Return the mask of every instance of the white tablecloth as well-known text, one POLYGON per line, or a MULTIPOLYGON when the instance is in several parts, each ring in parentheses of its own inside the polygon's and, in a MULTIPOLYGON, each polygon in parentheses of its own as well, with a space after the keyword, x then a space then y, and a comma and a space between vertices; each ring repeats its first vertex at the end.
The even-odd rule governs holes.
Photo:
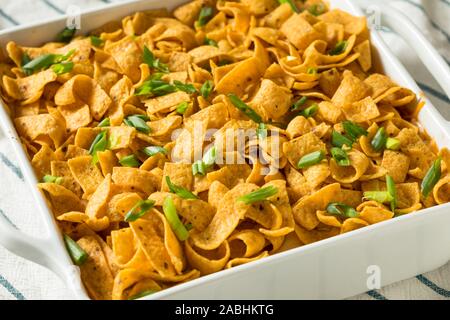
MULTIPOLYGON (((9 253, 0 246, 0 299, 73 299, 73 295, 65 287, 62 281, 50 271, 9 253)), ((42 236, 45 230, 34 207, 22 175, 16 164, 16 159, 8 142, 0 130, 0 214, 5 214, 18 228, 35 236, 42 236)), ((403 0, 391 2, 408 15, 450 64, 450 0, 403 0)), ((75 4, 84 9, 102 6, 115 1, 105 0, 0 0, 0 29, 4 29, 38 20, 43 20, 63 14, 69 5, 75 4)), ((450 299, 450 263, 439 269, 414 278, 354 297, 356 299, 450 299)), ((382 34, 392 49, 415 78, 421 88, 446 118, 450 120, 450 101, 442 92, 437 84, 409 47, 390 30, 383 29, 382 34)), ((369 1, 374 5, 378 1, 369 1)))

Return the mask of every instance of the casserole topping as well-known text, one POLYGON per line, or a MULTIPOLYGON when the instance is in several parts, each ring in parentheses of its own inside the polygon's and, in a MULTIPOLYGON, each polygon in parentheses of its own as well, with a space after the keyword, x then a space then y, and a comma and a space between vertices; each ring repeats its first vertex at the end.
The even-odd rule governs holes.
POLYGON ((11 42, 6 47, 7 56, 0 62, 0 92, 39 180, 39 187, 45 195, 61 230, 68 250, 75 264, 80 266, 82 280, 90 296, 96 299, 135 299, 202 276, 425 208, 450 201, 450 152, 446 149, 439 150, 413 117, 420 103, 413 92, 396 84, 373 65, 369 32, 365 18, 330 9, 319 0, 296 1, 256 0, 227 1, 193 0, 170 13, 165 10, 139 12, 85 34, 69 28, 60 33, 55 41, 39 47, 27 47, 11 42))

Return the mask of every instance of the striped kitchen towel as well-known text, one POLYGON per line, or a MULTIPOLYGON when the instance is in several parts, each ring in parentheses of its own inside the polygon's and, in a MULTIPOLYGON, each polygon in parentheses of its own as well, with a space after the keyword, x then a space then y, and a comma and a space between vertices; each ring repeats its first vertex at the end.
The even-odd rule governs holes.
MULTIPOLYGON (((0 246, 0 299, 73 299, 73 295, 53 273, 39 266, 13 255, 0 246)), ((11 147, 0 130, 0 214, 7 216, 16 227, 34 236, 42 236, 44 227, 30 197, 30 193, 19 168, 11 147)), ((412 19, 450 65, 450 0, 399 0, 391 2, 412 19)), ((63 14, 70 4, 75 4, 85 10, 90 8, 108 5, 112 0, 0 0, 0 29, 6 29, 21 24, 25 24, 38 20, 43 20, 63 14)), ((450 263, 439 269, 417 277, 357 296, 351 299, 450 299, 450 263)), ((414 77, 421 88, 445 117, 450 120, 450 100, 442 91, 411 49, 397 36, 388 29, 384 28, 380 31, 390 47, 414 77)), ((353 0, 359 2, 377 3, 376 1, 364 0, 353 0)))

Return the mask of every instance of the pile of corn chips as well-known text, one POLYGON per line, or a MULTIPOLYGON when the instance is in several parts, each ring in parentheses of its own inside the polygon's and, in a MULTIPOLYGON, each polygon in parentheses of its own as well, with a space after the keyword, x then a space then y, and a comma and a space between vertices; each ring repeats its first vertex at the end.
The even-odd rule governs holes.
POLYGON ((11 41, 0 59, 0 92, 40 182, 39 187, 45 195, 63 234, 75 241, 71 243, 85 259, 78 259, 83 283, 93 299, 134 299, 209 274, 438 204, 450 201, 450 152, 445 149, 439 151, 432 140, 415 123, 415 116, 422 105, 411 90, 399 86, 381 72, 374 63, 366 19, 338 10, 331 10, 326 2, 315 0, 297 1, 255 0, 227 1, 193 0, 170 13, 163 9, 136 13, 119 21, 113 21, 86 35, 75 36, 38 47, 24 47, 11 41), (247 139, 242 152, 227 149, 223 156, 241 157, 241 163, 228 163, 213 157, 212 161, 195 160, 195 154, 221 148, 236 137, 220 135, 228 129, 251 129, 258 132, 257 138, 247 139), (395 198, 388 191, 387 175, 394 182, 395 198), (261 159, 250 156, 251 147, 260 151, 261 159), (424 179, 434 181, 424 192, 424 179), (199 123, 201 134, 192 135, 199 123), (208 129, 218 129, 207 138, 208 129), (277 136, 278 145, 269 144, 277 136))

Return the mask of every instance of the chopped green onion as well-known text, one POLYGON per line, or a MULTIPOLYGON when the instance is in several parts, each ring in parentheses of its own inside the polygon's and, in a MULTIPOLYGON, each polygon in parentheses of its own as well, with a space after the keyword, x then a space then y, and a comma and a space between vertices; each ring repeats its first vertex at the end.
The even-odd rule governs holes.
POLYGON ((331 154, 334 159, 339 166, 349 166, 350 164, 350 160, 346 151, 340 148, 334 147, 332 148, 331 149, 331 154))
POLYGON ((108 118, 106 118, 102 120, 97 126, 98 127, 109 127, 110 125, 110 119, 108 118))
POLYGON ((307 70, 307 74, 317 74, 317 68, 311 67, 310 66, 307 70))
POLYGON ((64 55, 58 54, 45 54, 38 57, 28 62, 22 66, 22 70, 26 75, 30 75, 37 71, 40 71, 46 69, 55 64, 60 63, 67 60, 75 51, 75 49, 71 49, 68 53, 64 55))
POLYGON ((214 86, 212 81, 210 80, 206 80, 208 81, 205 81, 200 90, 200 94, 201 94, 203 98, 207 99, 210 95, 213 90, 214 86))
POLYGON ((87 260, 88 256, 88 254, 71 238, 68 235, 64 234, 63 236, 65 244, 71 258, 75 265, 80 266, 87 260))
POLYGON ((124 123, 128 126, 130 126, 136 128, 137 130, 146 134, 149 134, 151 130, 149 126, 147 125, 146 121, 150 120, 147 116, 143 115, 131 115, 124 119, 124 123))
POLYGON ((185 227, 189 232, 193 227, 192 223, 187 223, 186 225, 185 223, 185 227))
POLYGON ((136 89, 135 96, 162 96, 174 92, 178 89, 176 87, 161 79, 164 73, 156 73, 151 76, 148 80, 144 81, 142 85, 136 89))
POLYGON ((32 70, 26 69, 23 68, 23 66, 27 64, 32 61, 32 60, 28 54, 26 53, 24 53, 21 60, 22 71, 28 76, 32 74, 33 73, 32 70))
POLYGON ((395 183, 393 179, 390 175, 386 175, 386 179, 387 191, 391 197, 392 199, 390 202, 390 208, 393 213, 397 205, 397 196, 395 183))
POLYGON ((181 81, 175 80, 173 83, 173 84, 177 90, 185 92, 189 94, 192 94, 197 92, 196 88, 191 84, 183 83, 181 81))
POLYGON ((197 26, 201 27, 207 24, 210 19, 212 18, 213 14, 213 8, 211 7, 202 7, 200 11, 199 16, 197 22, 196 21, 197 26))
POLYGON ((400 142, 399 140, 394 138, 388 137, 386 141, 386 149, 393 150, 399 150, 400 146, 400 142))
POLYGON ((177 105, 176 112, 180 114, 184 114, 186 111, 189 105, 188 102, 184 101, 185 102, 181 102, 178 106, 177 105))
POLYGON ((205 36, 204 44, 206 45, 215 46, 213 47, 218 47, 218 43, 214 40, 210 39, 206 37, 205 36))
POLYGON ((71 28, 67 27, 57 34, 56 39, 57 42, 69 43, 73 38, 76 32, 76 28, 74 27, 71 28))
POLYGON ((120 159, 119 162, 122 166, 127 167, 138 167, 142 164, 141 163, 137 157, 133 154, 131 154, 120 159))
POLYGON ((149 67, 157 70, 164 73, 168 73, 170 72, 168 66, 160 61, 160 60, 155 58, 154 54, 149 50, 147 46, 144 45, 143 56, 143 60, 149 67))
POLYGON ((139 200, 127 213, 124 218, 125 223, 126 222, 132 222, 137 220, 142 217, 154 206, 155 202, 156 201, 150 200, 139 200), (139 211, 136 210, 139 209, 139 211))
POLYGON ((175 194, 182 198, 187 199, 198 199, 198 197, 196 195, 184 188, 179 186, 172 183, 169 176, 166 176, 165 179, 170 192, 175 194))
POLYGON ((365 129, 358 125, 350 121, 345 121, 342 123, 344 130, 353 141, 355 141, 361 136, 366 136, 369 134, 368 133, 365 129))
POLYGON ((295 111, 299 109, 300 109, 300 107, 304 105, 308 100, 308 97, 304 96, 303 96, 293 104, 291 108, 291 111, 295 111))
POLYGON ((441 176, 441 157, 438 157, 433 163, 431 167, 430 167, 422 181, 421 185, 421 189, 422 195, 426 198, 439 180, 441 176))
POLYGON ((59 75, 70 72, 72 71, 74 64, 72 61, 66 61, 68 62, 63 62, 56 64, 52 65, 52 70, 58 75, 59 75))
POLYGON ((326 210, 329 214, 341 216, 349 218, 354 218, 358 216, 358 212, 352 207, 340 202, 334 202, 328 204, 326 210))
POLYGON ((107 149, 108 144, 107 133, 106 131, 102 131, 95 137, 89 149, 89 154, 92 155, 93 159, 92 160, 95 165, 98 161, 98 159, 97 152, 104 151, 107 149))
POLYGON ((163 205, 163 211, 168 222, 177 237, 180 241, 185 241, 189 237, 189 233, 188 231, 179 218, 177 213, 176 208, 171 197, 169 196, 165 198, 163 205))
POLYGON ((321 4, 314 4, 309 7, 308 10, 312 15, 316 16, 320 15, 325 12, 325 8, 323 4, 319 3, 321 4))
POLYGON ((314 116, 317 112, 319 108, 318 104, 316 103, 315 103, 310 106, 301 111, 300 111, 299 115, 304 116, 306 118, 308 118, 314 116))
POLYGON ((331 141, 332 145, 336 147, 341 148, 345 145, 349 147, 350 147, 353 145, 353 141, 347 137, 343 135, 335 130, 332 131, 332 136, 331 141))
POLYGON ((264 187, 245 195, 238 198, 237 200, 243 202, 248 205, 253 203, 256 202, 263 201, 270 197, 278 193, 278 188, 277 188, 273 186, 267 186, 269 187, 264 187))
POLYGON ((228 94, 228 97, 234 106, 246 115, 252 120, 257 123, 259 123, 263 122, 261 117, 251 108, 239 98, 234 94, 228 94))
POLYGON ((368 191, 364 192, 364 199, 371 200, 373 200, 380 203, 390 203, 393 199, 390 193, 386 191, 368 191))
POLYGON ((320 162, 325 158, 325 154, 323 150, 319 150, 305 155, 298 161, 297 168, 302 169, 303 169, 316 164, 320 162))
POLYGON ((385 149, 387 139, 388 137, 387 135, 384 127, 380 127, 372 139, 371 144, 372 148, 376 151, 381 151, 384 147, 385 149))
POLYGON ((128 300, 136 300, 147 296, 155 293, 159 291, 160 290, 147 290, 142 292, 141 292, 128 298, 128 300))
POLYGON ((291 8, 293 12, 298 13, 300 13, 300 11, 296 5, 294 4, 293 0, 279 0, 277 1, 281 4, 286 3, 288 3, 291 8))
POLYGON ((257 128, 256 133, 259 139, 261 140, 267 137, 267 128, 266 124, 262 123, 259 123, 257 128))
POLYGON ((344 52, 347 46, 347 41, 339 41, 335 46, 335 47, 328 52, 330 56, 338 55, 344 52))
POLYGON ((97 36, 90 36, 91 44, 96 47, 100 47, 104 45, 104 40, 97 36))
POLYGON ((142 149, 142 151, 143 153, 150 157, 155 155, 159 153, 166 155, 167 155, 168 151, 163 147, 159 146, 149 146, 142 149))
POLYGON ((197 175, 205 175, 206 173, 206 167, 205 163, 201 160, 198 160, 192 164, 192 173, 194 176, 197 175))
POLYGON ((43 180, 44 183, 50 183, 61 184, 63 182, 63 178, 61 177, 54 176, 50 175, 45 175, 42 180, 43 180))
POLYGON ((220 67, 221 66, 223 66, 228 65, 233 63, 233 62, 229 60, 223 59, 224 60, 220 60, 217 65, 220 67))

